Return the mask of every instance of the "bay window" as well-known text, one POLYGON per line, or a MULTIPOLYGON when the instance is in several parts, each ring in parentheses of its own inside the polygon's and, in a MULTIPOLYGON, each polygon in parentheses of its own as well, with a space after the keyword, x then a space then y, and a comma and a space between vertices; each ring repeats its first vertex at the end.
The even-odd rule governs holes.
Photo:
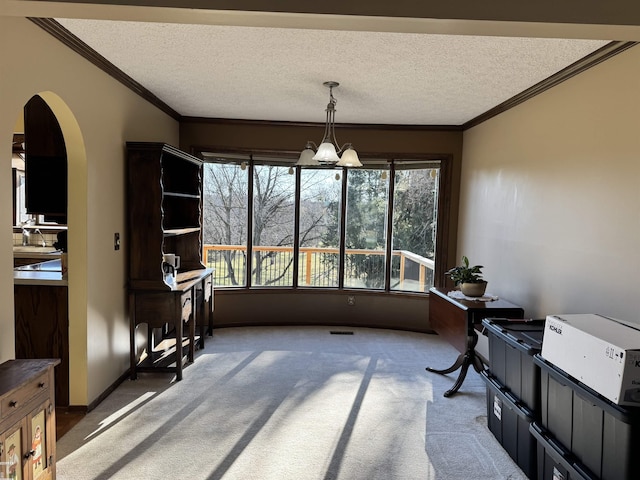
POLYGON ((294 158, 275 155, 266 156, 250 154, 199 152, 205 160, 203 207, 203 258, 209 268, 214 268, 216 288, 235 287, 251 288, 360 289, 393 292, 427 292, 434 282, 442 162, 437 159, 364 159, 362 168, 296 167, 294 158))

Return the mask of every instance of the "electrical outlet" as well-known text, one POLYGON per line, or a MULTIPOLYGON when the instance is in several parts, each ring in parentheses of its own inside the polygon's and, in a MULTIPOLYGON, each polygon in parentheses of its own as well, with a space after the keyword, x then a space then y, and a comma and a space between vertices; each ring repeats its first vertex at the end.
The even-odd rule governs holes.
POLYGON ((350 296, 352 295, 348 296, 347 297, 347 304, 350 306, 355 306, 356 301, 355 296, 350 296))
POLYGON ((120 234, 118 233, 114 233, 114 250, 116 250, 116 251, 120 249, 120 234))

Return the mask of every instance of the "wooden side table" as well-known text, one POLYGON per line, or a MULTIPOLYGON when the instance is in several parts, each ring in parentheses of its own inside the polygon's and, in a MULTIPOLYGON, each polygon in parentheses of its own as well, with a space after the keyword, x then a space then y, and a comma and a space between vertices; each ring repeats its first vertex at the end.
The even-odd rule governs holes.
POLYGON ((452 388, 444 393, 444 397, 450 397, 458 391, 465 379, 469 366, 473 366, 477 372, 481 372, 484 368, 482 361, 476 354, 475 347, 478 341, 476 327, 480 328, 482 320, 489 317, 506 318, 524 318, 524 312, 522 308, 502 299, 485 302, 454 299, 447 294, 451 290, 433 287, 429 291, 429 320, 432 328, 458 350, 460 354, 450 367, 443 369, 427 367, 427 371, 440 374, 448 374, 460 369, 460 373, 452 388))
POLYGON ((201 324, 200 334, 202 345, 205 328, 211 321, 210 311, 212 303, 212 269, 203 269, 178 273, 176 284, 169 291, 147 290, 131 290, 129 294, 130 310, 130 375, 132 380, 137 378, 137 371, 175 372, 177 381, 182 380, 184 328, 185 322, 188 328, 187 335, 188 347, 187 362, 194 362, 196 322, 201 324), (162 328, 166 325, 172 325, 175 330, 175 358, 163 352, 159 355, 155 352, 151 332, 152 328, 162 328), (147 323, 149 330, 147 345, 147 358, 138 364, 135 334, 137 325, 147 323), (175 359, 175 366, 170 366, 175 359))

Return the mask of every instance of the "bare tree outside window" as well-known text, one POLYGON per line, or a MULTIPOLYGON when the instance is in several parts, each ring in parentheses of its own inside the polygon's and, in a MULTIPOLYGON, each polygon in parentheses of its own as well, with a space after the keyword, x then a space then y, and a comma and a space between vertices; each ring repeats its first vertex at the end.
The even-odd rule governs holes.
POLYGON ((219 250, 207 250, 207 254, 203 258, 208 266, 216 268, 216 284, 227 286, 246 286, 245 270, 246 266, 247 226, 248 212, 247 206, 248 192, 248 169, 242 167, 240 163, 205 163, 204 167, 203 198, 203 241, 205 245, 225 247, 219 250))
POLYGON ((284 166, 264 165, 256 165, 254 169, 253 223, 252 240, 253 249, 252 278, 252 286, 267 286, 272 285, 289 286, 293 284, 292 268, 293 257, 295 199, 295 176, 289 173, 289 168, 284 166))
POLYGON ((342 183, 339 175, 340 170, 328 169, 302 169, 301 174, 300 215, 300 239, 299 285, 314 287, 337 287, 339 271, 339 221, 342 183))

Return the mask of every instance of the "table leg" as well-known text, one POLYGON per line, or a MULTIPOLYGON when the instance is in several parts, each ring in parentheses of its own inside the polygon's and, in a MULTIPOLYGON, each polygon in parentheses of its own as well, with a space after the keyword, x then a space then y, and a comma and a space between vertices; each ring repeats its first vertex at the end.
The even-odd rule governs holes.
POLYGON ((465 354, 460 354, 452 366, 448 368, 440 370, 429 367, 426 368, 427 371, 440 374, 447 374, 453 372, 459 368, 461 369, 457 379, 452 388, 448 390, 444 393, 444 397, 450 397, 458 391, 465 379, 469 366, 472 365, 475 370, 479 373, 485 368, 480 358, 475 355, 475 348, 478 338, 474 331, 471 336, 469 334, 467 341, 467 348, 465 354))
POLYGON ((209 299, 206 303, 205 308, 206 315, 208 319, 208 323, 207 332, 208 336, 212 336, 213 334, 213 322, 212 299, 212 294, 209 299))
POLYGON ((200 324, 198 348, 200 349, 204 349, 205 343, 205 330, 206 332, 205 320, 209 320, 206 314, 206 301, 205 303, 206 293, 205 289, 206 287, 206 279, 203 279, 201 283, 201 287, 196 290, 201 292, 201 298, 196 297, 198 303, 197 308, 198 320, 200 324))
POLYGON ((462 366, 466 356, 465 354, 460 354, 452 366, 448 368, 444 369, 437 369, 430 367, 426 367, 427 371, 439 374, 448 374, 453 372, 462 366))
POLYGON ((180 301, 176 301, 176 308, 175 317, 177 320, 175 324, 176 336, 175 346, 176 350, 176 380, 181 382, 183 375, 183 329, 182 306, 180 301))
POLYGON ((137 352, 135 338, 136 329, 135 306, 135 297, 132 293, 129 296, 130 326, 130 380, 136 380, 137 378, 136 366, 137 360, 137 352))
POLYGON ((214 299, 213 294, 214 294, 213 285, 213 276, 210 276, 210 281, 205 281, 205 289, 208 282, 209 290, 204 297, 209 299, 205 302, 205 309, 206 317, 208 321, 208 335, 211 336, 213 335, 213 303, 214 299))
MULTIPOLYGON (((197 317, 199 312, 198 311, 200 307, 197 304, 192 310, 189 321, 188 326, 189 332, 188 330, 189 341, 188 360, 190 363, 194 363, 195 341, 195 333, 197 317)), ((197 294, 195 286, 192 290, 192 299, 197 300, 196 294, 197 294)))
POLYGON ((189 348, 188 360, 191 364, 194 362, 195 354, 195 318, 193 317, 189 323, 189 348))

